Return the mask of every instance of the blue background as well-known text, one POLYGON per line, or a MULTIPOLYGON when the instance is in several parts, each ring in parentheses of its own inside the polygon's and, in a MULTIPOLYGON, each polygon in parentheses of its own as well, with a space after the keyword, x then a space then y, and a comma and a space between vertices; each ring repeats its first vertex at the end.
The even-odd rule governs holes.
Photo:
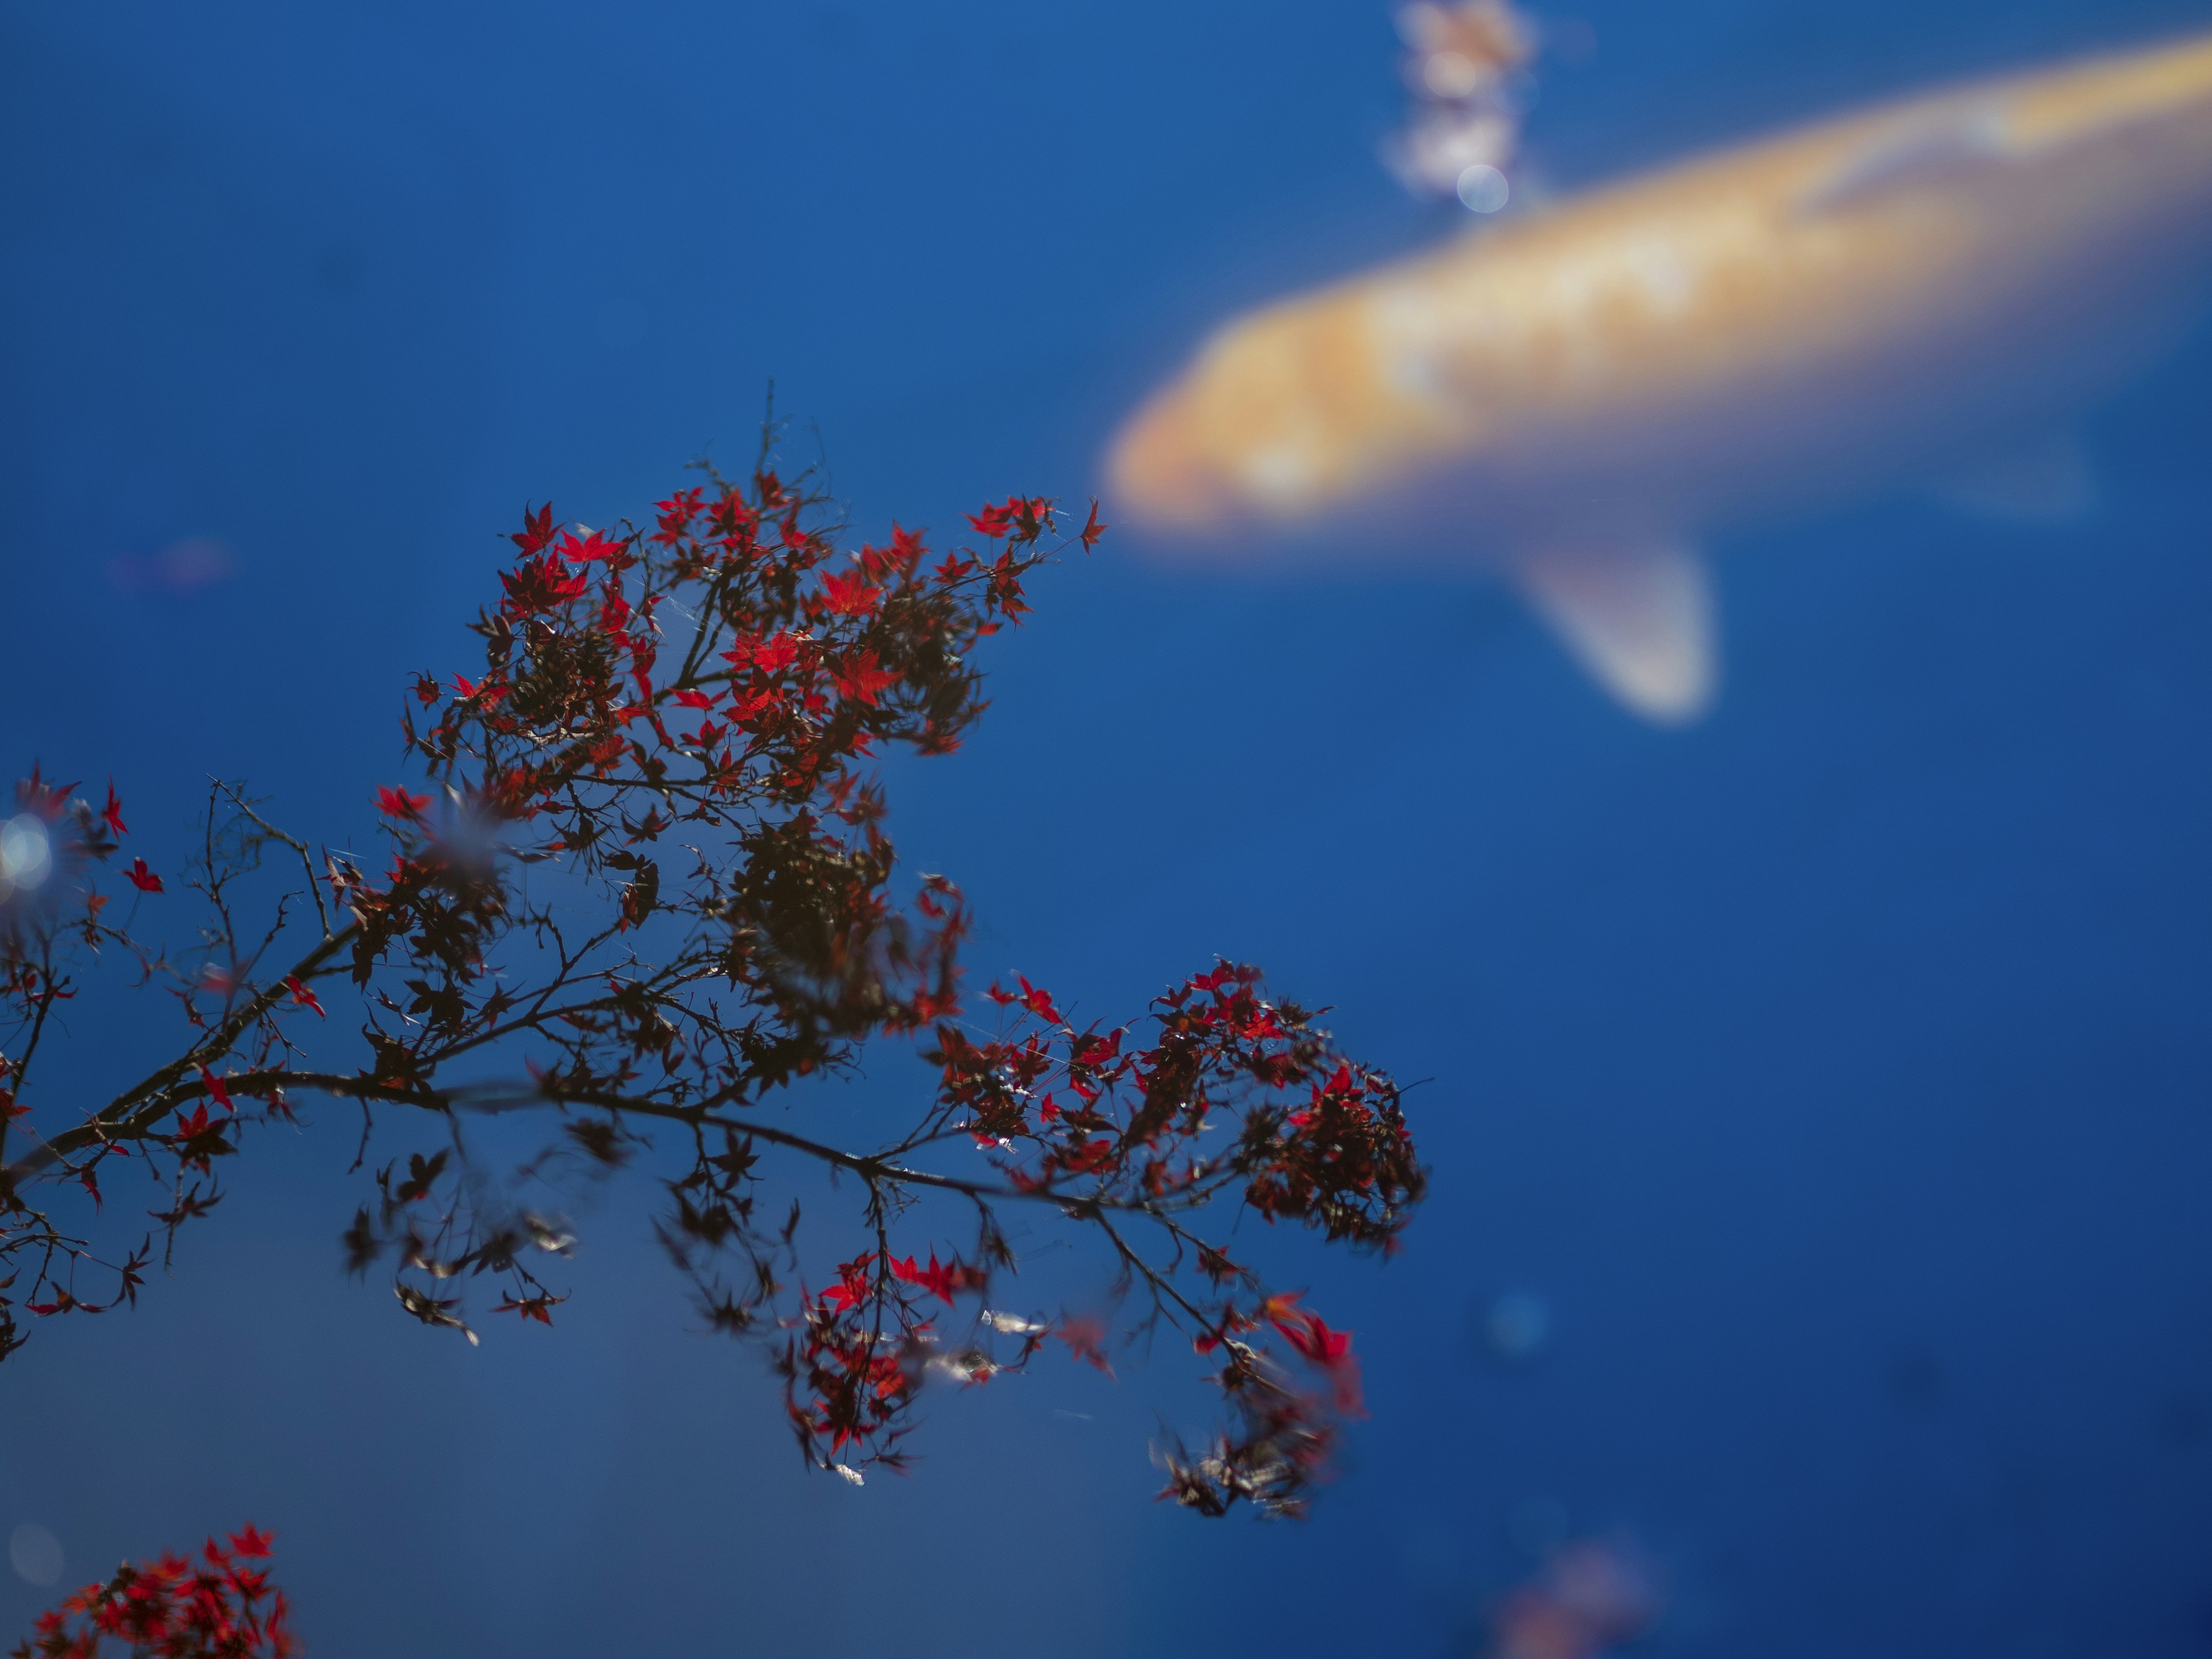
MULTIPOLYGON (((1501 590, 1448 580, 1188 578, 1105 546, 1042 580, 1033 628, 993 647, 994 711, 961 757, 896 770, 894 828, 913 863, 959 878, 985 919, 976 969, 1021 969, 1109 1018, 1220 951, 1259 961, 1361 1052, 1413 1079, 1436 1194, 1398 1263, 1321 1273, 1316 1298, 1358 1330, 1372 1407, 1340 1481, 1304 1528, 1209 1525, 1148 1504, 1150 1410, 1174 1364, 1016 1379, 936 1407, 919 1474, 854 1492, 799 1468, 757 1358, 701 1335, 629 1192, 603 1201, 557 1329, 441 1340, 337 1270, 352 1126, 261 1140, 141 1312, 48 1327, 0 1373, 0 1530, 36 1522, 61 1537, 70 1580, 248 1517, 280 1532, 279 1565, 318 1655, 384 1654, 1474 1652, 1491 1599, 1534 1569, 1528 1516, 1640 1539, 1674 1586, 1653 1655, 2203 1655, 2212 1646, 2212 1122, 2207 1115, 2212 428, 2201 343, 2093 418, 2105 505, 2085 522, 2033 531, 1979 525, 1904 500, 1723 544, 1728 686, 1718 714, 1687 734, 1645 730, 1604 703, 1501 590), (1508 1289, 1541 1295, 1556 1329, 1531 1364, 1502 1366, 1480 1340, 1483 1310, 1508 1289)), ((765 390, 814 425, 860 528, 934 523, 1009 489, 1085 495, 1114 420, 1222 315, 1439 234, 1372 159, 1401 103, 1387 11, 1376 3, 586 6, 3 3, 0 40, 0 761, 122 782, 143 851, 176 857, 204 773, 246 774, 312 835, 364 836, 406 674, 454 667, 525 498, 592 523, 643 512, 699 451, 747 458, 765 390), (236 550, 237 578, 188 595, 117 592, 109 563, 198 535, 236 550)), ((1561 189, 1926 80, 2200 27, 2212 13, 2174 0, 1586 0, 1595 52, 1547 69, 1529 134, 1536 166, 1561 189)), ((95 1049, 157 1039, 88 1012, 71 1036, 95 1049)), ((50 1599, 9 1577, 0 1634, 50 1599)), ((921 1073, 887 1053, 867 1086, 894 1096, 921 1073)))

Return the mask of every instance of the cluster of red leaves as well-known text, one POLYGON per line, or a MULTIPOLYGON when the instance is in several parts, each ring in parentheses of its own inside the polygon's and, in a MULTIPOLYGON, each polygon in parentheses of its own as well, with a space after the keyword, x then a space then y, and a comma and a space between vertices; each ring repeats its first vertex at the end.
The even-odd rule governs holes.
MULTIPOLYGON (((1269 1221, 1292 1219, 1334 1240, 1389 1252, 1426 1186, 1390 1079, 1346 1060, 1306 1010, 1268 999, 1255 969, 1224 963, 1156 999, 1145 1042, 1129 1028, 1076 1030, 1048 991, 1020 978, 1018 991, 991 988, 1008 1023, 988 1042, 943 1021, 925 1058, 939 1068, 939 1099, 903 1149, 955 1138, 978 1145, 1001 1179, 991 1184, 878 1161, 860 1170, 872 1181, 950 1189, 977 1201, 1034 1200, 1102 1229, 1117 1252, 1122 1289, 1145 1297, 1144 1326, 1161 1318, 1186 1331, 1198 1354, 1212 1358, 1234 1420, 1201 1455, 1168 1452, 1169 1496, 1210 1515, 1246 1500, 1269 1514, 1297 1514, 1325 1471, 1341 1423, 1360 1413, 1359 1375, 1349 1338, 1198 1234, 1198 1212, 1225 1197, 1269 1221)), ((1092 1315, 1033 1320, 982 1307, 994 1277, 1012 1259, 985 1209, 986 1227, 972 1261, 896 1258, 886 1243, 841 1265, 836 1282, 805 1300, 781 1359, 788 1413, 808 1460, 848 1474, 872 1461, 898 1465, 909 1410, 931 1373, 973 1385, 1025 1364, 1048 1336, 1102 1370, 1108 1366, 1106 1325, 1092 1315), (977 1298, 969 1335, 955 1341, 939 1323, 966 1295, 977 1298), (1019 1338, 1018 1352, 995 1351, 1003 1337, 1019 1338)))
POLYGON ((1395 1085, 1382 1073, 1352 1066, 1297 1005, 1267 1000, 1257 969, 1224 963, 1162 994, 1151 1009, 1157 1040, 1142 1050, 1128 1045, 1129 1028, 1076 1030, 1063 1020, 1049 995, 1020 978, 1018 993, 993 987, 988 994, 1012 1014, 1012 1026, 995 1041, 978 1043, 945 1023, 927 1059, 940 1066, 940 1106, 948 1121, 976 1137, 1017 1188, 1072 1199, 1182 1208, 1209 1203, 1229 1187, 1266 1220, 1291 1219, 1357 1246, 1390 1251, 1425 1188, 1395 1085), (1200 1138, 1226 1131, 1229 1144, 1209 1154, 1200 1138))
MULTIPOLYGON (((385 785, 376 797, 396 852, 380 882, 335 859, 330 881, 349 915, 353 975, 373 996, 365 1083, 386 1099, 441 1103, 440 1067, 526 1038, 536 1093, 608 1111, 570 1122, 571 1148, 602 1169, 625 1162, 639 1143, 623 1122, 638 1108, 696 1115, 845 1063, 859 1042, 957 1014, 957 950, 969 922, 959 893, 940 878, 925 878, 898 902, 880 787, 859 771, 891 742, 930 756, 953 750, 984 708, 971 651, 1027 609, 1023 580, 1048 556, 1053 504, 1029 497, 985 530, 996 546, 933 556, 921 535, 894 525, 886 543, 838 555, 828 498, 763 466, 742 483, 715 476, 659 502, 652 531, 558 526, 549 506, 526 514, 500 602, 476 620, 486 655, 480 676, 419 677, 404 735, 430 775, 431 793, 385 785), (558 908, 518 889, 511 868, 547 861, 604 905, 605 924, 579 936, 558 908), (501 947, 518 935, 558 967, 531 981, 501 947), (398 985, 374 982, 396 963, 398 985)), ((514 1274, 518 1217, 460 1221, 451 1194, 392 1185, 378 1216, 363 1210, 347 1241, 356 1266, 393 1246, 402 1263, 441 1279, 489 1263, 514 1274)), ((702 1148, 692 1176, 672 1185, 671 1248, 722 1247, 750 1237, 750 1203, 702 1148)), ((523 1273, 501 1308, 547 1323, 556 1298, 523 1273)), ((407 1310, 432 1324, 459 1325, 450 1301, 421 1285, 399 1290, 407 1310)))
POLYGON ((928 1352, 927 1320, 910 1322, 911 1304, 902 1310, 898 1340, 887 1340, 878 1316, 891 1294, 889 1270, 870 1252, 839 1266, 837 1283, 805 1304, 800 1316, 804 1332, 786 1348, 787 1410, 814 1461, 848 1468, 842 1461, 848 1443, 889 1437, 920 1386, 928 1352))
POLYGON ((896 1448, 910 1426, 905 1415, 932 1370, 963 1382, 982 1382, 1000 1368, 977 1349, 948 1357, 935 1331, 934 1307, 953 1308, 961 1296, 982 1297, 991 1281, 989 1269, 954 1260, 942 1263, 933 1247, 926 1266, 914 1255, 895 1258, 886 1249, 866 1252, 838 1266, 836 1283, 801 1302, 776 1367, 786 1381, 786 1410, 807 1461, 858 1480, 854 1462, 902 1468, 905 1457, 896 1448))
POLYGON ((732 1046, 729 1021, 702 1018, 665 974, 606 972, 603 1022, 560 1056, 559 1079, 574 1090, 627 1087, 648 1060, 665 1077, 687 1070, 697 1092, 747 1091, 822 1068, 852 1039, 921 1026, 953 1008, 954 951, 967 918, 948 884, 928 882, 902 912, 888 893, 893 863, 879 792, 854 769, 888 741, 933 755, 953 750, 984 707, 967 653, 1025 609, 1022 586, 1054 520, 1042 498, 992 532, 998 550, 932 558, 921 536, 894 526, 888 543, 837 557, 821 496, 763 468, 744 485, 717 477, 660 501, 651 532, 561 529, 547 507, 526 516, 501 603, 477 620, 487 659, 480 678, 420 678, 404 733, 447 803, 433 823, 433 798, 386 787, 378 795, 400 848, 381 886, 343 863, 332 877, 358 924, 354 972, 363 984, 397 946, 413 969, 404 1031, 380 1030, 374 1080, 398 1087, 426 1082, 446 1054, 496 1038, 515 999, 482 984, 495 935, 540 919, 511 916, 493 854, 560 858, 611 900, 616 934, 631 934, 656 919, 714 935, 691 961, 772 1017, 732 1046), (674 831, 697 861, 680 888, 653 848, 674 831), (527 822, 544 837, 525 850, 506 840, 527 822), (696 838, 718 834, 724 848, 702 851, 696 838))
MULTIPOLYGON (((65 1235, 22 1199, 20 1176, 4 1158, 11 1133, 31 1111, 21 1097, 51 1022, 77 993, 65 966, 67 946, 79 943, 88 948, 125 937, 104 915, 112 896, 100 891, 91 872, 113 857, 127 829, 112 780, 100 811, 76 794, 76 784, 50 784, 35 768, 15 786, 11 835, 18 839, 14 877, 0 876, 0 1036, 15 1052, 0 1051, 0 1268, 29 1255, 37 1264, 21 1304, 36 1316, 69 1311, 102 1312, 135 1297, 151 1250, 150 1239, 120 1263, 99 1263, 112 1273, 116 1288, 105 1298, 76 1293, 74 1267, 93 1261, 83 1241, 65 1235)), ((68 1166, 68 1174, 98 1208, 102 1203, 98 1166, 109 1157, 129 1155, 129 1147, 100 1146, 68 1166)), ((0 1274, 0 1359, 21 1345, 10 1295, 21 1274, 15 1269, 0 1274)), ((140 857, 123 874, 140 893, 161 893, 164 884, 140 857)))
MULTIPOLYGON (((59 1169, 95 1198, 101 1160, 136 1156, 171 1188, 167 1230, 213 1206, 216 1160, 238 1152, 245 1099, 289 1116, 287 1091, 314 1090, 411 1117, 451 1142, 393 1158, 342 1239, 353 1270, 390 1259, 402 1309, 427 1325, 466 1333, 465 1284, 492 1274, 500 1312, 548 1326, 563 1300, 526 1263, 574 1242, 520 1194, 566 1168, 608 1173, 673 1140, 689 1165, 667 1175, 659 1235, 714 1328, 763 1343, 784 1381, 787 1419, 807 1462, 858 1480, 870 1463, 899 1466, 919 1399, 933 1378, 977 1385, 1059 1343, 1076 1359, 1110 1370, 1112 1346, 1165 1323, 1182 1331, 1224 1394, 1231 1421, 1202 1454, 1168 1453, 1169 1495, 1197 1510, 1298 1513, 1361 1395, 1351 1340, 1196 1229, 1207 1206, 1388 1255, 1425 1188, 1394 1082, 1343 1054, 1306 1010, 1268 996, 1255 969, 1224 962, 1167 990, 1138 1022, 1078 1028, 1042 987, 992 988, 996 1032, 963 1022, 957 953, 969 921, 957 890, 934 875, 898 884, 880 785, 864 772, 890 744, 938 756, 955 749, 984 708, 974 649, 1029 610, 1024 587, 1060 522, 1049 499, 1012 495, 969 517, 988 548, 936 555, 911 531, 840 554, 832 502, 763 465, 743 482, 714 475, 659 502, 651 531, 556 524, 550 506, 526 513, 497 603, 479 613, 480 672, 416 679, 404 735, 425 777, 373 790, 390 863, 308 851, 222 787, 192 882, 216 912, 195 966, 178 967, 109 929, 179 996, 194 1034, 184 1054, 4 1170, 0 1200, 59 1169), (795 1079, 840 1070, 882 1036, 916 1036, 936 1079, 912 1128, 868 1152, 801 1133, 767 1097, 795 1079), (1017 1313, 990 1303, 1015 1262, 995 1210, 1022 1204, 1103 1235, 1134 1315, 1017 1313), (859 1182, 872 1249, 847 1243, 826 1285, 801 1258, 799 1201, 770 1200, 762 1164, 771 1151, 859 1182), (482 1167, 461 1126, 471 1111, 557 1112, 558 1138, 507 1180, 482 1167), (308 877, 258 945, 232 921, 231 886, 281 842, 308 877), (366 1058, 356 1069, 311 1069, 289 1030, 329 1044, 324 998, 349 980, 362 1003, 366 1058), (892 1242, 894 1224, 933 1197, 972 1210, 979 1231, 964 1252, 892 1242), (286 969, 258 963, 308 902, 320 933, 286 969)), ((103 858, 123 830, 118 802, 98 816, 64 792, 37 797, 103 858)), ((17 951, 11 995, 65 995, 51 968, 17 951)), ((38 1314, 91 1308, 46 1270, 38 1314)), ((27 1059, 0 1056, 0 1136, 27 1059)), ((1095 507, 1069 542, 1090 549, 1103 531, 1095 507)), ((133 1291, 144 1252, 120 1270, 133 1291)))
POLYGON ((13 1659, 99 1659, 108 1638, 124 1644, 134 1659, 285 1659, 301 1650, 286 1626, 289 1609, 283 1594, 271 1586, 268 1568, 247 1565, 270 1558, 270 1536, 249 1526, 230 1537, 228 1549, 209 1540, 198 1560, 166 1553, 155 1561, 121 1567, 107 1583, 87 1585, 38 1620, 33 1636, 13 1650, 13 1659))
POLYGON ((954 553, 932 564, 922 537, 894 526, 887 546, 865 545, 841 568, 820 517, 823 500, 763 469, 745 487, 723 480, 678 492, 659 504, 653 532, 556 534, 550 507, 526 518, 519 565, 501 576, 506 597, 475 624, 488 643, 483 678, 456 677, 450 692, 424 677, 416 695, 440 714, 410 741, 442 781, 467 757, 480 769, 476 786, 511 817, 549 813, 571 846, 589 847, 599 838, 577 789, 680 781, 690 808, 703 816, 765 798, 802 805, 879 739, 908 740, 926 754, 951 750, 981 709, 976 678, 960 660, 976 641, 1027 609, 1021 586, 1053 522, 1051 502, 1038 498, 985 533, 1006 542, 995 556, 954 553), (660 618, 678 599, 691 635, 667 661, 660 618))
MULTIPOLYGON (((97 922, 105 897, 81 884, 87 944, 120 943, 177 994, 195 1034, 183 1055, 0 1168, 0 1200, 63 1170, 97 1202, 101 1164, 137 1154, 173 1191, 156 1217, 169 1231, 215 1206, 216 1161, 238 1151, 241 1098, 289 1116, 286 1090, 314 1090, 452 1113, 442 1068, 463 1056, 529 1073, 520 1096, 568 1111, 568 1150, 612 1169, 643 1144, 629 1121, 750 1103, 779 1084, 847 1064, 860 1042, 954 1017, 965 907, 949 882, 927 877, 896 898, 880 787, 859 772, 890 742, 934 755, 952 750, 984 708, 974 648, 1028 610, 1024 581, 1052 553, 1053 503, 1022 496, 975 515, 988 549, 933 555, 921 535, 894 525, 886 543, 838 553, 834 505, 817 484, 762 467, 742 483, 715 475, 659 502, 650 532, 558 525, 550 506, 526 513, 498 604, 478 615, 485 664, 477 676, 419 677, 404 731, 430 786, 379 785, 373 799, 394 845, 380 876, 349 854, 326 854, 313 898, 322 935, 285 973, 258 975, 259 952, 285 931, 289 895, 259 946, 235 926, 227 893, 276 841, 308 853, 219 787, 195 885, 217 911, 197 962, 179 964, 97 922), (367 1002, 367 1062, 353 1073, 306 1068, 284 1022, 327 1014, 317 981, 348 972, 367 1002), (608 919, 575 930, 578 885, 608 919), (543 897, 518 878, 533 864, 552 866, 543 897)), ((380 1205, 362 1209, 344 1240, 353 1266, 396 1255, 402 1306, 427 1323, 466 1329, 445 1281, 493 1271, 507 1284, 498 1310, 545 1323, 560 1301, 521 1265, 526 1249, 563 1249, 562 1229, 518 1206, 484 1212, 488 1187, 439 1153, 380 1172, 380 1205)), ((4 990, 28 1042, 0 1054, 0 1147, 51 1005, 74 994, 54 966, 46 908, 8 905, 4 990)), ((717 1245, 746 1232, 750 1206, 702 1149, 694 1182, 674 1182, 671 1237, 717 1245)), ((73 1288, 84 1248, 15 1206, 0 1243, 44 1250, 29 1308, 42 1315, 103 1309, 73 1288)), ((124 820, 112 788, 103 814, 33 776, 18 805, 66 829, 70 872, 113 852, 124 820)), ((118 1298, 136 1291, 145 1250, 119 1267, 118 1298)), ((128 875, 142 892, 162 890, 143 860, 128 875)), ((17 1340, 0 1297, 0 1354, 17 1340)), ((1094 510, 1077 538, 1087 550, 1102 530, 1094 510)))
POLYGON ((1256 969, 1224 963, 1154 1000, 1152 1044, 1133 1048, 1126 1029, 1076 1030, 1029 981, 991 994, 1013 1014, 1012 1029, 989 1045, 939 1033, 945 1109, 963 1114, 1017 1189, 1049 1195, 1081 1212, 1139 1214, 1170 1234, 1178 1248, 1165 1268, 1143 1262, 1109 1226, 1127 1264, 1190 1330, 1196 1352, 1222 1357, 1216 1374, 1234 1419, 1205 1454, 1163 1453, 1171 1479, 1163 1495, 1211 1516, 1245 1500, 1268 1514, 1298 1514, 1326 1468, 1342 1421, 1360 1413, 1359 1374, 1348 1333, 1337 1331, 1194 1232, 1194 1212, 1229 1196, 1268 1221, 1291 1220, 1355 1247, 1391 1253, 1427 1185, 1392 1079, 1343 1057, 1307 1009, 1267 997, 1256 969), (1305 1383, 1250 1334, 1271 1330, 1318 1384, 1305 1383), (1170 1276, 1188 1264, 1207 1284, 1203 1296, 1175 1289, 1170 1276))

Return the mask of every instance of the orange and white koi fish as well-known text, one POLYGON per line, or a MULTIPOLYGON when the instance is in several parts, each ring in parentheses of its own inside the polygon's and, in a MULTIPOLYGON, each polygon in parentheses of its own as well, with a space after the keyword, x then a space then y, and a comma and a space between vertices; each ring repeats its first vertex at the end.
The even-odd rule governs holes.
POLYGON ((1717 688, 1714 610, 1696 538, 1917 480, 1952 479, 1960 496, 2003 511, 2054 511, 2081 501, 2087 480, 2066 423, 2152 361, 2193 320, 2212 272, 2212 35, 1948 89, 1690 161, 1462 235, 1438 250, 1238 318, 1206 341, 1186 372, 1131 418, 1110 451, 1109 491, 1120 517, 1167 533, 1171 544, 1250 557, 1292 550, 1485 563, 1509 575, 1600 682, 1636 713, 1669 724, 1698 717, 1717 688))

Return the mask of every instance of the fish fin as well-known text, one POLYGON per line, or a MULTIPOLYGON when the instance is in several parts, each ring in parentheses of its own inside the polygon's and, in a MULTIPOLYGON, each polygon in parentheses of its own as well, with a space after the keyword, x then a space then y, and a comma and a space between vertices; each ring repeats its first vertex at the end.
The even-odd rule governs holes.
POLYGON ((1707 712, 1717 690, 1716 610, 1705 567, 1693 550, 1675 542, 1652 540, 1544 550, 1521 561, 1516 572, 1520 588, 1582 665, 1627 708, 1655 724, 1686 725, 1707 712))
POLYGON ((1800 215, 1809 216, 1857 207, 1889 195, 1940 186, 1981 167, 2019 159, 2025 152, 2008 130, 2002 107, 1985 101, 1946 111, 1938 115, 1885 127, 1799 195, 1794 206, 1800 215))
POLYGON ((2081 516, 2094 507, 2097 493, 2094 470, 2076 433, 2054 428, 1979 456, 1936 485, 1936 495, 1946 503, 1962 511, 2020 522, 2051 522, 2081 516))

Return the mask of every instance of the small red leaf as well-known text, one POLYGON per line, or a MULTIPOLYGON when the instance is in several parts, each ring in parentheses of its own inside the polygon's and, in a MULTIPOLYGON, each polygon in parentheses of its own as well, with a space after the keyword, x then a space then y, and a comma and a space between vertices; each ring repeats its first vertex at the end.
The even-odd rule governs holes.
POLYGON ((419 821, 423 811, 431 804, 428 795, 415 795, 401 788, 380 787, 376 797, 376 806, 385 814, 405 820, 419 821))

